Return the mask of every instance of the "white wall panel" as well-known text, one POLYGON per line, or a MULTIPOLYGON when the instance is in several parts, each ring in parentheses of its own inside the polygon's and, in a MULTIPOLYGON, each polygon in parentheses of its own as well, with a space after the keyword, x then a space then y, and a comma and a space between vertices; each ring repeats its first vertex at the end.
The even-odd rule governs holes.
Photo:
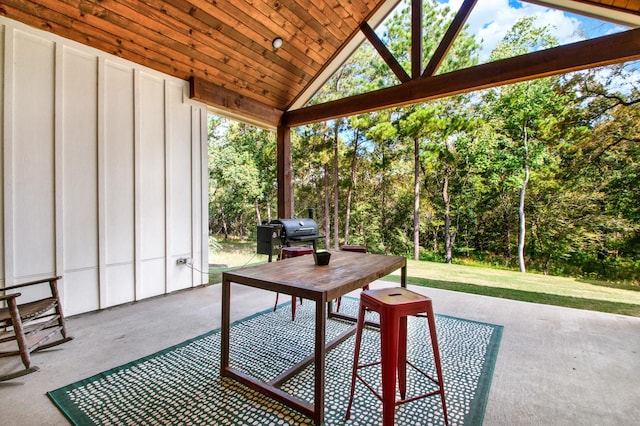
POLYGON ((66 314, 71 315, 125 303, 204 283, 208 278, 174 262, 179 256, 192 258, 196 267, 206 269, 207 225, 207 142, 206 106, 186 99, 187 83, 79 44, 26 26, 0 16, 0 184, 0 210, 3 214, 0 253, 0 286, 42 276, 63 275, 61 290, 66 314))
POLYGON ((171 217, 170 229, 171 233, 171 243, 172 255, 190 254, 192 242, 191 229, 192 199, 191 188, 192 184, 191 173, 191 110, 190 105, 182 103, 183 87, 175 84, 168 84, 168 91, 169 105, 171 109, 169 128, 170 132, 168 141, 169 145, 170 169, 170 187, 168 191, 170 203, 171 217))
MULTIPOLYGON (((5 81, 5 74, 4 70, 5 58, 5 26, 0 23, 0 99, 4 101, 4 84, 1 83, 5 81)), ((3 220, 0 220, 0 287, 4 287, 4 279, 5 275, 4 262, 1 261, 4 257, 5 236, 3 220)), ((4 152, 4 139, 5 129, 3 117, 5 117, 4 110, 4 102, 0 100, 0 149, 0 153, 4 152)), ((0 160, 0 213, 4 212, 4 162, 0 160)))
POLYGON ((134 134, 134 105, 133 70, 129 68, 107 61, 105 65, 104 112, 100 118, 103 122, 104 134, 104 189, 104 206, 100 206, 105 212, 105 260, 107 264, 114 264, 134 261, 134 134))
POLYGON ((168 129, 169 127, 168 147, 167 151, 169 156, 168 169, 169 176, 168 201, 168 228, 170 249, 169 266, 168 273, 172 275, 168 281, 169 285, 169 291, 190 287, 193 281, 192 270, 185 266, 175 268, 176 260, 180 257, 187 257, 197 261, 196 257, 192 250, 192 212, 194 207, 192 201, 192 176, 191 165, 192 157, 191 106, 182 102, 184 94, 184 85, 169 83, 167 87, 167 93, 169 116, 168 129))
POLYGON ((129 302, 135 300, 134 264, 122 264, 120 265, 110 265, 106 267, 106 295, 100 296, 107 300, 101 304, 103 308, 129 302))
POLYGON ((99 278, 97 269, 83 269, 85 270, 66 271, 63 276, 63 286, 59 289, 61 290, 62 304, 64 308, 64 312, 66 316, 92 311, 99 309, 99 304, 100 298, 97 283, 99 278))
POLYGON ((200 260, 194 263, 201 272, 194 271, 194 282, 208 282, 208 260, 209 246, 208 237, 209 233, 208 226, 208 181, 209 177, 208 168, 208 115, 205 109, 192 108, 192 132, 193 136, 192 147, 192 196, 193 204, 192 227, 194 259, 200 260), (205 234, 206 238, 198 237, 205 234))
MULTIPOLYGON (((62 59, 62 112, 63 188, 64 266, 66 271, 84 268, 98 268, 98 210, 96 189, 98 188, 97 173, 97 57, 64 47, 62 59)), ((97 284, 97 280, 87 284, 97 284)))
POLYGON ((142 291, 138 298, 145 298, 160 295, 165 293, 165 284, 166 280, 165 269, 165 261, 163 257, 159 259, 152 259, 142 261, 141 270, 142 291))
POLYGON ((14 273, 17 278, 55 274, 55 208, 54 129, 54 72, 55 44, 49 40, 20 30, 15 30, 14 34, 12 82, 13 90, 12 108, 13 120, 13 132, 11 139, 5 142, 12 144, 13 157, 4 161, 12 161, 13 209, 14 213, 13 232, 13 259, 14 273))
POLYGON ((140 178, 141 256, 142 260, 165 257, 165 139, 164 82, 158 78, 142 72, 140 79, 140 120, 139 124, 140 144, 140 157, 139 162, 140 178))

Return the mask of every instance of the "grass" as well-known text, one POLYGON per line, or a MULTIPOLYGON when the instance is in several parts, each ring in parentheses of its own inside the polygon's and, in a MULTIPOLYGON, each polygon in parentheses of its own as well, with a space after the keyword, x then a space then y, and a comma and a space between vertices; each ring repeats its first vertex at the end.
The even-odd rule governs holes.
POLYGON ((222 278, 222 272, 229 270, 260 263, 265 263, 268 259, 267 255, 256 254, 256 242, 242 241, 234 241, 221 242, 222 250, 210 250, 209 255, 209 283, 220 283, 222 278))
MULTIPOLYGON (((621 288, 614 285, 610 287, 604 286, 602 282, 592 283, 572 278, 550 276, 532 273, 524 273, 471 266, 408 260, 408 283, 410 284, 521 301, 553 305, 640 317, 640 288, 628 286, 621 288)), ((391 281, 399 281, 399 273, 385 278, 391 281)))
MULTIPOLYGON (((408 284, 515 300, 640 317, 640 288, 631 286, 618 286, 601 282, 590 282, 573 278, 549 276, 535 273, 526 273, 474 266, 408 260, 408 284)), ((268 256, 255 254, 255 242, 234 242, 222 243, 222 250, 209 254, 210 263, 218 266, 210 267, 210 283, 220 283, 223 271, 249 265, 266 262, 268 256)), ((390 281, 399 281, 399 272, 384 278, 390 281)))

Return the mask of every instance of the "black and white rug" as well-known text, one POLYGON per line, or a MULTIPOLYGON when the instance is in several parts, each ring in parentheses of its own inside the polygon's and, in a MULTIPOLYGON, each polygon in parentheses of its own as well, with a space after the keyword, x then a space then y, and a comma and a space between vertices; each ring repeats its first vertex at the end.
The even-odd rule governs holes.
MULTIPOLYGON (((50 398, 74 425, 297 425, 312 424, 310 419, 230 379, 219 377, 220 355, 220 329, 48 393, 50 398)), ((481 425, 503 327, 436 314, 436 326, 441 356, 450 425, 481 425)), ((295 321, 291 321, 290 304, 281 305, 276 312, 266 311, 234 323, 231 330, 231 365, 263 380, 272 379, 313 352, 314 320, 314 303, 306 300, 298 309, 295 321)), ((358 382, 351 420, 343 420, 348 399, 355 336, 351 337, 327 354, 325 416, 325 425, 381 425, 381 402, 363 385, 358 382)), ((439 395, 404 404, 396 409, 396 425, 444 425, 439 395)), ((425 318, 409 318, 408 358, 429 374, 435 376, 427 324, 425 318)), ((313 398, 313 364, 281 386, 283 390, 311 402, 313 398)), ((362 362, 378 360, 379 356, 379 333, 374 329, 367 329, 363 337, 362 362)), ((423 394, 431 385, 429 381, 409 368, 407 396, 423 394)), ((352 324, 330 319, 327 325, 327 341, 337 335, 352 324)), ((372 367, 366 372, 369 382, 376 386, 380 383, 379 367, 372 367)), ((341 310, 357 312, 357 300, 344 298, 341 310)))

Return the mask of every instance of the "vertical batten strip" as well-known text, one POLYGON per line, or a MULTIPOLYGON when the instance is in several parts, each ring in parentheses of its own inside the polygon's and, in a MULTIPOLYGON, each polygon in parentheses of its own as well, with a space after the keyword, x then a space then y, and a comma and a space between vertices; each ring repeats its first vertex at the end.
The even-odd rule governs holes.
POLYGON ((102 309, 108 306, 107 293, 106 243, 106 211, 107 207, 106 198, 106 187, 107 183, 106 174, 106 138, 105 131, 106 109, 106 62, 104 56, 98 56, 97 94, 98 98, 97 105, 97 161, 98 177, 97 181, 98 219, 98 264, 99 308, 102 309))
POLYGON ((140 71, 136 68, 133 69, 134 117, 133 123, 134 129, 134 301, 140 300, 143 296, 142 281, 142 261, 141 244, 142 240, 141 211, 141 184, 141 122, 141 80, 140 71))
POLYGON ((165 213, 164 217, 165 231, 165 257, 164 262, 165 266, 164 283, 164 294, 171 292, 169 282, 171 262, 170 262, 172 250, 171 226, 172 220, 171 208, 170 208, 172 200, 171 195, 171 167, 172 165, 170 152, 171 144, 171 116, 168 81, 164 78, 163 83, 163 95, 164 104, 163 108, 164 118, 164 133, 163 137, 164 141, 164 158, 165 162, 164 167, 165 186, 164 184, 164 203, 165 213))
MULTIPOLYGON (((201 124, 200 126, 201 115, 199 109, 191 104, 190 113, 191 126, 190 130, 191 144, 191 199, 191 249, 194 266, 197 265, 195 255, 198 251, 198 245, 200 242, 198 235, 200 225, 198 221, 198 210, 197 197, 200 192, 200 187, 198 182, 201 175, 200 172, 199 160, 197 153, 200 145, 199 143, 201 124)), ((191 278, 191 287, 196 281, 196 271, 192 269, 191 278)), ((199 269, 202 270, 202 263, 199 269)))
MULTIPOLYGON (((6 48, 5 41, 5 37, 6 25, 0 24, 0 78, 0 97, 3 101, 0 104, 0 153, 3 148, 5 139, 4 126, 4 113, 6 110, 4 107, 4 91, 5 61, 6 48)), ((4 260, 5 253, 4 240, 4 223, 3 219, 4 215, 4 176, 2 176, 4 169, 2 162, 2 158, 0 155, 0 186, 0 213, 0 260, 4 260)), ((3 262, 0 262, 0 288, 3 288, 5 279, 3 262)))
MULTIPOLYGON (((64 262, 64 167, 63 123, 65 119, 63 105, 64 99, 63 95, 64 91, 64 61, 63 59, 64 47, 60 42, 54 41, 53 45, 54 53, 54 63, 52 68, 54 73, 54 120, 53 139, 54 159, 53 163, 54 175, 54 231, 55 249, 54 258, 55 276, 63 275, 65 267, 64 262)), ((66 292, 64 291, 65 281, 62 281, 60 290, 63 298, 62 304, 66 306, 66 292)))
POLYGON ((14 180, 13 176, 14 162, 13 144, 14 140, 13 128, 14 118, 13 98, 14 94, 14 63, 15 29, 10 26, 5 26, 4 47, 4 100, 3 104, 4 120, 3 138, 4 196, 4 219, 3 223, 4 229, 4 285, 9 286, 15 284, 14 269, 14 255, 15 251, 14 242, 14 180))
MULTIPOLYGON (((195 168, 198 179, 198 183, 194 184, 195 191, 200 188, 199 198, 197 192, 194 194, 195 200, 200 199, 201 207, 200 222, 200 226, 197 230, 195 241, 200 241, 201 247, 201 269, 202 273, 199 282, 205 284, 209 282, 208 265, 208 240, 209 236, 208 223, 208 179, 209 175, 208 170, 208 114, 206 108, 203 107, 198 109, 200 117, 199 124, 199 137, 196 138, 197 148, 196 153, 199 153, 199 157, 195 154, 196 160, 200 158, 200 167, 195 168)), ((196 218, 193 223, 198 223, 196 218)))
MULTIPOLYGON (((190 104, 189 109, 189 115, 190 125, 189 129, 190 145, 189 143, 191 171, 190 176, 190 203, 191 221, 190 223, 191 235, 190 239, 191 243, 191 252, 192 262, 195 268, 203 269, 198 265, 195 255, 197 252, 197 245, 196 234, 198 226, 197 217, 198 207, 196 201, 195 195, 199 193, 199 188, 197 184, 198 169, 196 159, 196 152, 197 135, 199 135, 198 129, 194 116, 197 112, 194 106, 190 104)), ((196 278, 196 270, 192 268, 190 287, 194 286, 196 278)), ((187 103, 188 96, 183 89, 182 98, 182 102, 187 103)), ((188 90, 188 86, 184 87, 188 90)))

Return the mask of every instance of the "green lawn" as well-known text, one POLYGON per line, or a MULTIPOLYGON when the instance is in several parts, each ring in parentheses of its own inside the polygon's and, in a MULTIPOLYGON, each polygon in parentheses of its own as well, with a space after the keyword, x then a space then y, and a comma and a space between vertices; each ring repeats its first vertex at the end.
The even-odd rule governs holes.
MULTIPOLYGON (((594 283, 572 278, 550 276, 533 273, 525 273, 481 267, 408 260, 408 283, 410 284, 536 303, 547 304, 640 317, 640 287, 615 285, 600 282, 594 283)), ((253 264, 266 262, 268 256, 255 254, 255 242, 232 242, 222 244, 223 249, 209 255, 210 264, 225 265, 210 268, 210 283, 217 283, 221 281, 221 271, 253 264)), ((399 281, 399 272, 384 278, 393 281, 399 281)))
MULTIPOLYGON (((517 300, 628 315, 640 317, 640 288, 629 286, 607 286, 602 283, 591 283, 572 278, 550 276, 539 274, 518 272, 471 266, 408 260, 408 282, 411 284, 517 300)), ((399 280, 399 272, 389 277, 390 280, 399 280)))

